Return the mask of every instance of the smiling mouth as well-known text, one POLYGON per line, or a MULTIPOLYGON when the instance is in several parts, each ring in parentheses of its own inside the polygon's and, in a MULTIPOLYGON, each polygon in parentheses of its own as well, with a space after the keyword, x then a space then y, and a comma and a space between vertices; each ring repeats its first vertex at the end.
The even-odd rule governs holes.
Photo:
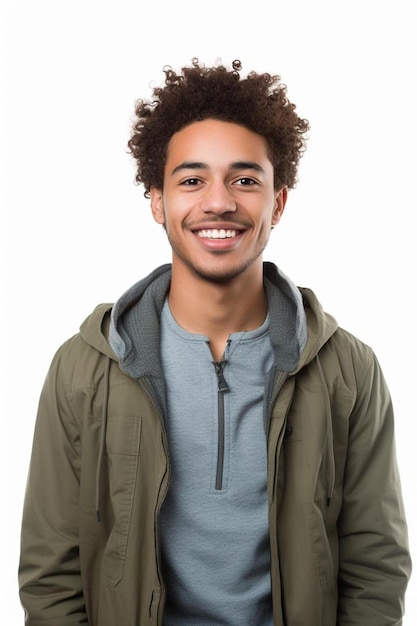
POLYGON ((204 229, 196 231, 197 236, 202 238, 217 239, 235 238, 241 231, 234 229, 204 229))

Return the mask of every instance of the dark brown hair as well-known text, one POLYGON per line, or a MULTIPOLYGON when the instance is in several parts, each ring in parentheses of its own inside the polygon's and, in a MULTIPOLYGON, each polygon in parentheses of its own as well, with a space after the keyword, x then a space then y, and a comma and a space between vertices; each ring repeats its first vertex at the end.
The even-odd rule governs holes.
POLYGON ((296 114, 294 105, 287 98, 285 85, 281 83, 280 76, 251 72, 243 79, 240 74, 242 67, 240 60, 233 61, 231 70, 222 65, 206 67, 194 58, 190 67, 183 67, 181 73, 177 73, 170 67, 164 67, 165 79, 164 87, 154 87, 152 100, 138 99, 134 110, 136 116, 128 146, 137 164, 135 181, 145 186, 145 196, 149 198, 149 191, 152 186, 162 190, 168 144, 173 134, 193 122, 210 118, 239 124, 264 137, 268 145, 269 155, 274 171, 274 184, 276 189, 286 186, 293 188, 297 181, 298 163, 305 149, 304 133, 309 129, 309 122, 296 114))

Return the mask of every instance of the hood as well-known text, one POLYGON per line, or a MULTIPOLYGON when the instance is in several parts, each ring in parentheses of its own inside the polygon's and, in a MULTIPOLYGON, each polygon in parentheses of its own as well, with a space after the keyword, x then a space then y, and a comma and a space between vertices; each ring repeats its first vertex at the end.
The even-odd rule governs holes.
POLYGON ((307 288, 299 288, 302 298, 308 331, 308 339, 297 368, 297 371, 313 359, 338 328, 338 324, 335 318, 324 310, 313 291, 307 288))
POLYGON ((92 312, 80 326, 80 334, 82 338, 87 344, 106 356, 113 360, 118 360, 116 355, 110 346, 108 341, 110 321, 111 312, 113 305, 112 303, 103 303, 96 306, 92 312))
POLYGON ((309 289, 297 287, 274 263, 264 262, 264 281, 267 294, 270 319, 271 339, 275 350, 281 363, 283 353, 287 355, 284 361, 283 371, 295 373, 314 358, 338 327, 336 320, 323 309, 314 293, 309 289))
MULTIPOLYGON (((121 296, 115 304, 105 303, 97 306, 80 327, 80 334, 86 343, 113 360, 118 361, 122 369, 136 378, 147 374, 159 376, 159 315, 170 285, 171 265, 166 264, 157 268, 146 277, 136 283, 121 296), (141 324, 137 324, 137 317, 141 318, 141 324), (136 354, 139 346, 140 354, 136 354)), ((274 349, 282 355, 283 347, 291 343, 285 362, 287 371, 297 371, 313 359, 336 330, 338 326, 334 317, 324 311, 312 289, 296 287, 287 276, 272 263, 264 262, 264 281, 269 303, 271 331, 271 336, 280 338, 274 341, 274 349), (293 357, 298 351, 298 356, 296 364, 293 357), (273 287, 278 287, 279 293, 273 287)))

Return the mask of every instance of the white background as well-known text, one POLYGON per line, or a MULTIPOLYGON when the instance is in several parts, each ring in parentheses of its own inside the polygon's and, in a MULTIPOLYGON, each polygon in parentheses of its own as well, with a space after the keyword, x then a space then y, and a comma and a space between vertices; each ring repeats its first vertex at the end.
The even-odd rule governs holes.
MULTIPOLYGON (((84 0, 5 0, 1 6, 1 123, 0 134, 1 168, 1 449, 1 615, 6 626, 23 624, 16 579, 21 510, 38 396, 50 361, 59 344, 77 331, 80 323, 98 302, 113 301, 131 284, 171 256, 162 229, 153 222, 143 190, 133 184, 134 168, 126 149, 135 99, 151 95, 151 85, 161 84, 165 64, 180 68, 196 56, 208 65, 220 58, 228 65, 239 57, 245 73, 251 69, 280 74, 300 115, 312 123, 308 148, 301 162, 299 184, 289 197, 283 220, 273 234, 264 258, 276 262, 298 285, 313 287, 326 309, 335 315, 340 324, 374 347, 388 381, 396 408, 397 445, 413 554, 417 540, 415 411, 416 377, 415 289, 416 129, 416 40, 412 1, 356 0, 288 0, 284 3, 262 0, 252 3, 213 0, 205 3, 84 0)), ((406 626, 417 624, 417 585, 413 577, 407 596, 406 626)))

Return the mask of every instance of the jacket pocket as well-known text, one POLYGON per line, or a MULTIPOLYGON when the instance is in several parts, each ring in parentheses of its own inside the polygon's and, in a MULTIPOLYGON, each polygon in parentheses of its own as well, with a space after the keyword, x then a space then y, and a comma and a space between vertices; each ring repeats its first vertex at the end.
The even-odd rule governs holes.
POLYGON ((103 556, 103 581, 110 586, 116 586, 122 578, 124 569, 134 496, 140 447, 141 431, 141 417, 132 415, 125 416, 109 415, 106 432, 106 444, 109 484, 109 493, 114 516, 114 523, 103 556))

